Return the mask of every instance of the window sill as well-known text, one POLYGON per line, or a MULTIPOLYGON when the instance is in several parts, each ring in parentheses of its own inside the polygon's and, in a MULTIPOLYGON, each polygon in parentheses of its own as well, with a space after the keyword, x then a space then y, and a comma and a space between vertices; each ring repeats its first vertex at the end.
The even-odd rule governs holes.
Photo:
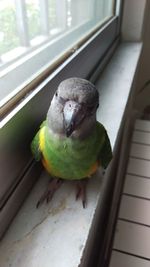
MULTIPOLYGON (((83 209, 80 201, 75 202, 75 186, 68 182, 63 185, 56 194, 51 202, 47 205, 43 205, 38 209, 35 208, 38 199, 42 193, 49 178, 47 174, 43 173, 16 217, 1 243, 0 250, 1 265, 4 267, 9 266, 13 267, 17 266, 22 267, 27 266, 46 267, 50 266, 55 267, 76 267, 80 264, 94 217, 98 203, 102 201, 102 188, 105 181, 103 177, 99 178, 100 174, 99 172, 94 179, 90 181, 87 189, 88 205, 86 209, 83 209)), ((112 147, 114 147, 127 102, 142 47, 141 43, 123 43, 118 48, 105 70, 98 80, 96 85, 100 92, 100 108, 98 112, 98 119, 105 125, 111 140, 112 147)))

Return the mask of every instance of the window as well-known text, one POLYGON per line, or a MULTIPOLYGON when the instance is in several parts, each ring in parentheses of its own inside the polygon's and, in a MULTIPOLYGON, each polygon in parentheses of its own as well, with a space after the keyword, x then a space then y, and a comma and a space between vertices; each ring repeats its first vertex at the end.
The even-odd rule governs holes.
POLYGON ((92 29, 101 25, 109 19, 114 13, 114 1, 110 0, 101 0, 97 1, 89 0, 62 0, 61 2, 58 0, 16 0, 12 1, 8 0, 0 0, 0 53, 1 57, 0 66, 0 75, 1 79, 0 84, 0 99, 3 105, 12 97, 28 84, 36 78, 46 69, 59 58, 63 55, 64 58, 76 51, 78 42, 89 33, 92 29))
POLYGON ((119 33, 119 18, 121 1, 105 0, 62 0, 60 5, 60 1, 56 0, 37 0, 28 1, 18 0, 14 1, 0 0, 0 11, 2 15, 0 17, 1 30, 0 37, 1 60, 0 65, 1 72, 0 87, 1 107, 0 111, 2 118, 0 125, 0 164, 1 168, 0 185, 0 215, 1 227, 0 236, 3 234, 25 196, 36 179, 37 166, 35 167, 30 150, 30 143, 41 122, 44 118, 49 106, 52 97, 59 83, 66 78, 73 76, 90 79, 98 66, 103 62, 111 50, 118 41, 119 33), (9 38, 2 26, 2 22, 12 29, 9 38))

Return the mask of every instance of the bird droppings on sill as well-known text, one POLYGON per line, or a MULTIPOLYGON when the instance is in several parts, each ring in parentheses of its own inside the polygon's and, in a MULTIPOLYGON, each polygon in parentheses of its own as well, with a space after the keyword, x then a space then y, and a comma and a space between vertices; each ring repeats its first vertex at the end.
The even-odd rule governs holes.
POLYGON ((32 266, 41 267, 47 267, 49 260, 54 261, 54 267, 60 266, 58 263, 63 262, 64 256, 67 250, 69 253, 69 258, 65 258, 66 266, 70 266, 72 261, 78 266, 83 253, 84 247, 87 240, 88 239, 83 236, 89 226, 89 223, 93 217, 95 212, 93 208, 94 203, 97 203, 103 181, 103 177, 100 170, 96 174, 91 180, 90 178, 87 188, 87 197, 88 201, 86 209, 83 209, 81 200, 77 201, 75 199, 75 185, 71 182, 64 183, 55 195, 50 203, 46 204, 46 202, 41 205, 37 210, 36 207, 36 203, 49 180, 49 176, 44 172, 38 182, 32 190, 28 198, 25 202, 21 210, 18 214, 4 238, 2 243, 0 245, 0 255, 2 266, 8 267, 10 263, 12 267, 20 266, 18 267, 34 267, 32 266), (56 249, 59 257, 56 255, 56 249), (78 254, 77 258, 73 257, 78 254), (39 265, 35 265, 37 261, 39 265))
MULTIPOLYGON (((23 239, 27 238, 28 237, 33 234, 34 231, 49 217, 49 215, 55 216, 56 215, 62 211, 66 208, 66 199, 62 199, 58 205, 59 206, 57 206, 53 208, 49 207, 51 208, 49 209, 47 215, 38 223, 24 236, 22 237, 24 238, 19 239, 14 241, 13 245, 16 244, 17 244, 23 241, 23 239)), ((57 222, 58 221, 53 222, 56 224, 57 222)))
MULTIPOLYGON (((52 202, 47 205, 44 203, 39 209, 35 209, 37 201, 49 180, 47 176, 42 175, 29 196, 19 212, 0 245, 0 261, 2 267, 27 267, 50 267, 48 266, 57 267, 81 267, 81 261, 85 254, 84 254, 88 236, 93 220, 96 208, 99 200, 102 207, 103 207, 102 196, 102 184, 106 177, 102 178, 98 175, 89 181, 89 184, 87 189, 88 205, 86 209, 83 209, 80 201, 75 202, 74 198, 74 187, 69 184, 62 185, 58 193, 56 193, 52 202), (57 208, 62 199, 66 199, 65 209, 60 211, 52 216, 47 213, 50 208, 57 208), (38 223, 39 225, 32 233, 29 238, 22 239, 24 236, 34 228, 38 223), (12 244, 18 239, 24 240, 14 247, 12 244)), ((100 121, 105 124, 110 134, 113 147, 115 143, 128 96, 131 86, 131 84, 141 49, 141 44, 125 44, 120 47, 122 55, 116 55, 103 74, 102 81, 98 84, 98 88, 104 88, 101 92, 101 100, 103 104, 99 114, 100 121), (124 75, 118 75, 118 70, 123 66, 127 66, 124 75), (119 98, 112 97, 117 93, 119 93, 119 98), (138 52, 135 51, 135 46, 138 47, 138 52), (119 102, 121 98, 123 102, 119 102), (116 87, 116 80, 118 85, 116 87)))
POLYGON ((54 208, 51 210, 49 210, 49 214, 53 216, 57 214, 65 209, 66 209, 66 199, 61 199, 63 200, 59 203, 58 207, 54 208))

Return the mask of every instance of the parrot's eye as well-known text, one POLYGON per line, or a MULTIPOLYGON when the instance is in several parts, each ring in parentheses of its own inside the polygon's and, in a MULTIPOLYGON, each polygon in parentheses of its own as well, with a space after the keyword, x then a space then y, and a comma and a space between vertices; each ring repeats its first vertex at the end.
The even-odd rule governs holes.
POLYGON ((57 91, 55 94, 56 98, 58 95, 57 91))

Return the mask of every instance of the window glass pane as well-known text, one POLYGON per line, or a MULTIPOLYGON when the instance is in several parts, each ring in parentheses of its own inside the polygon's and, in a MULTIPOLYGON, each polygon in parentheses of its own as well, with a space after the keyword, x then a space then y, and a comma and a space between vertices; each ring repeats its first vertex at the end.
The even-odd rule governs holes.
POLYGON ((17 31, 16 25, 15 6, 14 1, 8 0, 10 1, 2 0, 0 2, 0 53, 1 55, 19 46, 19 37, 17 31))
POLYGON ((30 41, 33 37, 34 38, 39 35, 40 35, 40 9, 39 2, 38 0, 30 1, 32 0, 27 0, 25 1, 26 5, 25 8, 27 15, 26 13, 27 19, 29 34, 30 41))
POLYGON ((20 89, 42 71, 45 67, 49 65, 59 56, 71 47, 97 25, 102 23, 113 15, 114 5, 114 0, 34 0, 0 0, 0 79, 0 101, 3 100, 2 105, 5 101, 5 98, 12 98, 12 91, 15 95, 20 89))

